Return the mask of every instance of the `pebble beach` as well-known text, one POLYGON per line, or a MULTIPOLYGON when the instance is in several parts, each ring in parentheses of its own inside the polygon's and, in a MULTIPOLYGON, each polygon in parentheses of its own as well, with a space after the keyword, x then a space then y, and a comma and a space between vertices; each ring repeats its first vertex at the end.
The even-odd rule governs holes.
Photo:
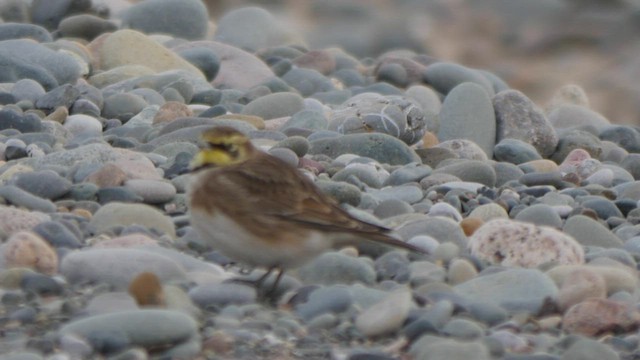
POLYGON ((587 91, 571 82, 558 89, 548 104, 539 104, 492 72, 405 49, 394 49, 374 57, 360 57, 338 47, 310 48, 303 37, 262 7, 240 7, 212 17, 201 0, 150 0, 121 4, 117 14, 92 1, 48 1, 5 0, 0 2, 0 122, 0 360, 149 359, 514 360, 628 360, 640 358, 640 293, 638 270, 640 255, 640 127, 612 121, 591 107, 587 91), (198 149, 198 135, 205 129, 224 124, 249 135, 254 145, 296 167, 355 217, 393 229, 398 238, 424 250, 424 255, 362 243, 330 250, 300 268, 288 270, 270 299, 250 284, 266 271, 245 267, 217 251, 190 226, 187 206, 188 164, 198 149))

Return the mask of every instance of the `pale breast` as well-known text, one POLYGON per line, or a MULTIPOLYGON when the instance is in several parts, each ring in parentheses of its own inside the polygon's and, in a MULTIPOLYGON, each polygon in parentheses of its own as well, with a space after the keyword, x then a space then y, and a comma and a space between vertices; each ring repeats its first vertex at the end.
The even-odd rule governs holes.
POLYGON ((285 230, 274 225, 273 232, 270 238, 264 238, 253 234, 229 217, 220 212, 212 214, 205 211, 191 210, 191 223, 203 240, 207 241, 214 248, 229 257, 244 264, 255 266, 270 267, 276 266, 286 268, 296 267, 319 255, 331 246, 331 240, 321 233, 313 231, 290 233, 285 230), (272 237, 278 237, 278 232, 282 232, 280 235, 288 241, 272 241, 272 237))

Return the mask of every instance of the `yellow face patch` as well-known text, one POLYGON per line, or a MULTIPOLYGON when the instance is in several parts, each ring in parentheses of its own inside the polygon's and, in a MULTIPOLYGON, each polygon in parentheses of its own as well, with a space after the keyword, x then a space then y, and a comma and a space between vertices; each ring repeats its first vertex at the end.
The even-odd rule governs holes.
POLYGON ((194 157, 190 164, 190 170, 196 170, 205 167, 222 167, 242 162, 250 158, 252 146, 248 138, 241 134, 226 134, 222 135, 213 131, 211 132, 205 132, 202 137, 203 147, 194 157))

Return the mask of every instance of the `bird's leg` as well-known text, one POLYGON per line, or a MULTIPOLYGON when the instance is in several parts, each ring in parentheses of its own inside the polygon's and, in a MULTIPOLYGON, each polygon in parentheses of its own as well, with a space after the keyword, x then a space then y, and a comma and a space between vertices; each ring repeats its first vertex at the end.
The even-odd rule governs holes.
POLYGON ((279 270, 278 274, 271 288, 268 293, 269 295, 273 295, 277 289, 277 288, 282 277, 284 273, 284 270, 281 268, 277 269, 279 270))
POLYGON ((260 277, 260 278, 256 280, 255 284, 256 288, 261 288, 266 280, 276 268, 275 266, 271 267, 260 277))

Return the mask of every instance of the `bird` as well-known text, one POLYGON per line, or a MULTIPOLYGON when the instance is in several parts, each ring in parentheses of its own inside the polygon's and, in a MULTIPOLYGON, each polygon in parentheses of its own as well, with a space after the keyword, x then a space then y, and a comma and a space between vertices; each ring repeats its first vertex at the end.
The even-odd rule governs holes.
POLYGON ((422 249, 390 236, 391 229, 357 219, 342 208, 336 200, 320 190, 311 179, 294 166, 255 147, 247 136, 232 127, 226 126, 216 126, 201 132, 199 148, 189 165, 190 179, 188 193, 188 203, 190 224, 202 239, 225 256, 245 265, 264 268, 268 270, 255 282, 258 288, 275 271, 279 271, 270 291, 275 291, 285 270, 298 267, 332 248, 342 240, 369 241, 406 249, 414 252, 423 253, 422 249))

